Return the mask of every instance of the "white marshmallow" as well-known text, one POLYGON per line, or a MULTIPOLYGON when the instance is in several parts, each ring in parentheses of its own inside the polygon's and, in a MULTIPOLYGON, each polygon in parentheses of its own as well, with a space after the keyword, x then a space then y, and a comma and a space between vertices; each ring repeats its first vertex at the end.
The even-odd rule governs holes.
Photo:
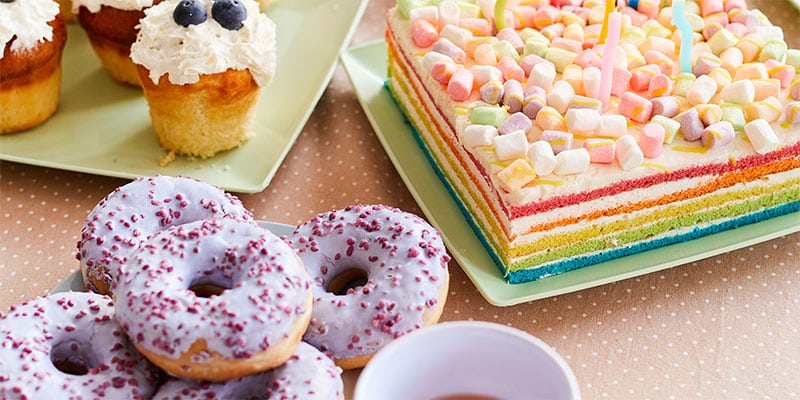
POLYGON ((474 65, 469 69, 474 78, 475 86, 479 87, 490 81, 494 81, 503 82, 503 75, 501 70, 495 66, 491 65, 474 65))
POLYGON ((568 175, 582 173, 589 169, 590 161, 590 155, 586 148, 579 148, 562 151, 556 155, 556 164, 553 172, 558 175, 568 175))
POLYGON ((453 25, 447 25, 440 31, 440 37, 446 38, 461 49, 466 49, 468 43, 473 37, 472 32, 466 29, 453 25))
POLYGON ((435 26, 438 24, 438 8, 435 6, 425 6, 421 7, 414 8, 409 11, 409 18, 412 22, 421 19, 425 20, 431 23, 435 26))
POLYGON ((527 147, 527 138, 524 131, 519 130, 503 135, 495 136, 492 140, 495 147, 495 152, 499 161, 503 161, 512 160, 518 158, 526 157, 527 147))
POLYGON ((484 146, 493 146, 493 138, 498 135, 497 128, 490 125, 484 125, 474 124, 466 127, 462 135, 462 140, 465 146, 470 150, 484 146))
POLYGON ((550 175, 556 167, 556 157, 551 146, 548 142, 539 140, 529 145, 527 153, 530 164, 532 165, 537 175, 541 176, 550 175))
POLYGON ((565 114, 570 103, 576 94, 571 84, 560 79, 559 81, 555 82, 546 97, 548 105, 556 109, 561 115, 565 114))
POLYGON ((584 69, 582 77, 583 79, 583 85, 584 91, 586 96, 594 98, 599 98, 599 92, 601 73, 600 69, 593 66, 591 66, 584 69))
POLYGON ((616 158, 621 167, 625 170, 631 170, 641 165, 644 159, 644 155, 641 149, 640 149, 636 140, 632 135, 625 135, 618 138, 616 142, 616 158))
POLYGON ((707 75, 699 75, 689 89, 686 96, 687 100, 693 105, 702 104, 708 104, 709 102, 716 93, 718 88, 716 81, 707 75))
POLYGON ((460 8, 456 2, 452 0, 446 0, 439 3, 438 8, 438 19, 440 30, 445 27, 450 26, 457 26, 460 18, 460 8))
POLYGON ((627 134, 627 119, 625 116, 618 114, 604 114, 599 117, 598 127, 596 131, 596 135, 606 137, 611 137, 615 138, 623 136, 627 134))
POLYGON ((591 133, 597 131, 600 125, 600 114, 597 110, 586 108, 582 109, 578 108, 573 108, 566 111, 565 117, 568 130, 580 133, 591 133))
POLYGON ((748 79, 743 79, 741 80, 735 81, 723 87, 720 91, 719 97, 722 101, 727 102, 736 103, 741 105, 745 105, 753 102, 755 98, 755 87, 752 81, 748 79))
POLYGON ((529 78, 529 84, 534 84, 546 90, 550 90, 556 77, 556 69, 553 63, 547 62, 542 62, 535 65, 533 68, 529 78))
POLYGON ((757 119, 748 123, 745 127, 745 133, 758 154, 765 154, 778 148, 779 141, 774 131, 768 122, 763 119, 757 119))
POLYGON ((434 65, 438 62, 444 62, 455 63, 455 61, 450 57, 446 55, 436 52, 431 51, 426 53, 423 57, 423 66, 427 71, 431 71, 434 65))

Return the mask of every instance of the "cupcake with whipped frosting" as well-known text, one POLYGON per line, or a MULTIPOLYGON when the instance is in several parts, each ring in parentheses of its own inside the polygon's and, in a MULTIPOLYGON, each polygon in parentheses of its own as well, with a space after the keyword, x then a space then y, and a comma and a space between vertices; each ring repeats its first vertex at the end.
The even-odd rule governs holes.
POLYGON ((0 5, 0 45, 3 49, 0 53, 0 134, 25 130, 40 125, 56 112, 60 98, 61 78, 61 60, 67 34, 65 24, 57 2, 50 0, 1 0, 0 5))
POLYGON ((204 158, 212 156, 219 152, 237 147, 253 135, 252 129, 261 89, 272 80, 276 64, 275 23, 260 11, 258 3, 252 0, 168 0, 146 10, 137 39, 131 49, 131 58, 136 65, 148 104, 152 124, 162 146, 168 153, 204 158))
POLYGON ((137 27, 144 14, 143 10, 157 3, 159 0, 72 0, 72 10, 81 26, 84 30, 94 51, 104 68, 113 79, 121 83, 133 86, 140 86, 136 68, 130 58, 130 47, 136 39, 138 31, 137 27))

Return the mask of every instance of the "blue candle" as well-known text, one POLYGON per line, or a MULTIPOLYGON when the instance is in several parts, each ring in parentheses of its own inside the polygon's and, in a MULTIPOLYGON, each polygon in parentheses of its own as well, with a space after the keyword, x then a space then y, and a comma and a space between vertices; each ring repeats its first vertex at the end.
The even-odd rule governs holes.
POLYGON ((691 52, 693 41, 693 30, 685 15, 685 0, 674 0, 672 6, 672 24, 679 28, 681 35, 680 52, 679 56, 680 62, 680 71, 686 73, 692 73, 691 58, 691 52))
POLYGON ((632 8, 638 10, 638 6, 639 0, 627 0, 627 5, 632 8))

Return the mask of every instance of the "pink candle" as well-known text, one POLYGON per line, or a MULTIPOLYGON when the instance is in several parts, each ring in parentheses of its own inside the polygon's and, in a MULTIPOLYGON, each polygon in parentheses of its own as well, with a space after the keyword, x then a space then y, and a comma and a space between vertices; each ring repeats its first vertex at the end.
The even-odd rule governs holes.
POLYGON ((603 110, 607 109, 611 91, 614 63, 617 47, 619 42, 621 26, 621 13, 615 11, 609 14, 608 23, 608 35, 604 46, 603 57, 601 67, 601 76, 599 88, 599 98, 603 104, 603 110))

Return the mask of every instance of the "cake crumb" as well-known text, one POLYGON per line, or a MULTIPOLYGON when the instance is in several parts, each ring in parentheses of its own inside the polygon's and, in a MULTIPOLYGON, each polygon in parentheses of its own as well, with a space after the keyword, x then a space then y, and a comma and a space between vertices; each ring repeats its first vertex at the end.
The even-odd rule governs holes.
POLYGON ((165 167, 169 166, 171 162, 175 160, 176 156, 176 155, 174 151, 170 151, 169 153, 159 159, 159 164, 161 167, 165 167))

